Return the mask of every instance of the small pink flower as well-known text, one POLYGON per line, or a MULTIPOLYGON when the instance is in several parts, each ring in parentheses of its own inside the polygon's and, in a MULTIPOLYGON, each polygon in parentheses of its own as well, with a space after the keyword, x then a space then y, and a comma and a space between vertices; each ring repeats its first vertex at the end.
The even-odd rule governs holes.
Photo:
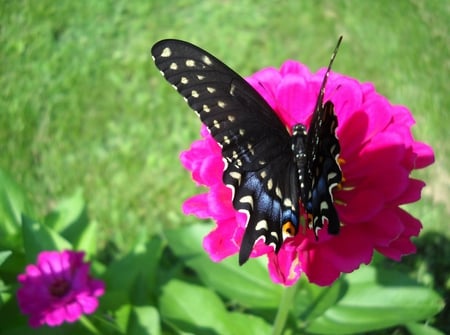
MULTIPOLYGON (((287 239, 277 254, 261 241, 255 245, 251 258, 267 254, 269 274, 274 282, 291 285, 297 281, 303 271, 311 282, 321 285, 330 285, 343 273, 350 273, 361 265, 370 263, 375 250, 394 260, 399 260, 404 255, 415 252, 415 247, 409 238, 418 235, 422 224, 399 206, 419 200, 424 182, 410 177, 411 171, 433 164, 434 154, 430 146, 414 140, 410 128, 415 122, 408 108, 391 105, 387 99, 376 92, 372 84, 359 82, 353 79, 334 72, 329 75, 324 101, 331 100, 334 104, 338 122, 337 133, 341 148, 341 167, 344 178, 339 188, 334 189, 335 204, 342 226, 337 236, 329 235, 325 229, 320 230, 318 242, 309 228, 301 229, 293 239, 287 239)), ((207 193, 194 196, 183 203, 184 214, 193 214, 201 218, 213 218, 218 225, 204 240, 204 247, 215 262, 238 252, 245 228, 246 216, 234 210, 231 200, 231 191, 222 182, 223 163, 220 148, 203 126, 201 133, 203 139, 194 142, 190 149, 181 154, 181 161, 196 182, 209 188, 207 193)), ((248 82, 263 96, 286 126, 291 129, 297 122, 309 125, 325 70, 312 74, 306 66, 294 61, 286 61, 280 69, 266 68, 247 78, 248 82)))
POLYGON ((37 264, 27 265, 25 273, 18 275, 18 280, 21 285, 17 293, 18 302, 22 313, 29 315, 29 323, 31 327, 38 327, 46 324, 51 327, 58 326, 65 322, 73 322, 79 319, 82 314, 91 314, 98 308, 98 296, 103 295, 105 289, 103 281, 92 279, 89 275, 89 263, 83 263, 84 252, 66 251, 43 251, 38 255, 37 264))

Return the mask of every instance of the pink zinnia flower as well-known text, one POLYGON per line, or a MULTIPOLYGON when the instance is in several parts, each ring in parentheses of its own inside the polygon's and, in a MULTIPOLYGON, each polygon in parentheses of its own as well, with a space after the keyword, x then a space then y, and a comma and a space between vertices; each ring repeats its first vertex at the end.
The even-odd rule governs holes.
MULTIPOLYGON (((376 92, 372 83, 362 83, 338 73, 330 73, 323 101, 333 101, 338 121, 337 133, 341 148, 340 156, 343 179, 340 187, 333 189, 335 204, 342 226, 338 235, 329 235, 325 229, 320 230, 317 242, 311 229, 300 229, 295 238, 286 240, 278 253, 261 241, 255 244, 251 257, 267 255, 269 272, 273 282, 291 285, 297 281, 303 271, 311 282, 321 285, 330 285, 343 273, 350 273, 362 264, 369 264, 375 250, 394 260, 399 260, 404 255, 415 252, 415 247, 409 238, 418 235, 422 224, 399 206, 419 200, 425 182, 409 177, 412 170, 426 167, 435 161, 432 148, 426 144, 415 141, 410 129, 415 122, 408 108, 391 105, 387 99, 376 92)), ((184 214, 193 214, 200 218, 213 218, 218 225, 204 240, 204 248, 215 262, 238 252, 245 229, 246 216, 232 208, 231 190, 222 183, 223 162, 220 148, 204 127, 201 132, 203 139, 194 142, 190 149, 181 154, 181 161, 196 182, 209 188, 207 193, 194 196, 183 203, 184 214)), ((280 69, 266 68, 246 79, 261 94, 289 129, 299 123, 309 125, 323 78, 326 69, 320 70, 313 75, 306 66, 294 61, 286 61, 280 69)))
POLYGON ((44 251, 39 254, 36 265, 32 264, 26 267, 25 273, 19 275, 18 280, 21 285, 17 293, 18 302, 22 313, 29 315, 29 324, 33 327, 38 327, 46 324, 50 326, 57 326, 65 322, 73 322, 79 319, 82 314, 91 314, 98 308, 98 296, 103 295, 105 289, 103 281, 92 279, 89 275, 90 264, 83 262, 84 252, 66 251, 44 251))

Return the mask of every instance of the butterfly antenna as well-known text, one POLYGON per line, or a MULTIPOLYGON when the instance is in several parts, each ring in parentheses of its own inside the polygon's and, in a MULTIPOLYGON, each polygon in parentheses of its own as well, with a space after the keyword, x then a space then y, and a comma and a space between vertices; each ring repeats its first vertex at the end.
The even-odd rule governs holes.
POLYGON ((342 34, 339 38, 335 48, 331 56, 329 64, 326 72, 321 86, 319 95, 316 108, 317 108, 323 104, 323 97, 325 93, 325 89, 326 85, 331 69, 333 63, 337 53, 340 45, 343 38, 342 34))

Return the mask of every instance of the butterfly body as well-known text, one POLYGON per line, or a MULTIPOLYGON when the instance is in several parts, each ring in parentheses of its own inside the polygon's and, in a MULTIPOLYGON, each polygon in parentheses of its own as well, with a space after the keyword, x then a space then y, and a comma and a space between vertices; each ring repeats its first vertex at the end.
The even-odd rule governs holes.
POLYGON ((176 40, 162 40, 153 46, 152 53, 155 63, 165 78, 174 86, 200 118, 221 148, 224 163, 223 182, 231 189, 234 208, 247 214, 247 225, 240 248, 239 261, 241 265, 248 259, 256 242, 262 238, 267 245, 272 245, 277 253, 287 238, 295 236, 299 229, 301 206, 305 208, 311 219, 315 234, 327 221, 329 233, 337 234, 339 230, 339 220, 333 204, 332 190, 341 180, 342 176, 337 159, 340 149, 335 133, 337 125, 333 104, 329 101, 323 104, 324 89, 332 61, 324 78, 311 123, 308 130, 305 125, 299 124, 293 127, 291 135, 276 114, 263 98, 238 74, 209 53, 187 42, 176 40))

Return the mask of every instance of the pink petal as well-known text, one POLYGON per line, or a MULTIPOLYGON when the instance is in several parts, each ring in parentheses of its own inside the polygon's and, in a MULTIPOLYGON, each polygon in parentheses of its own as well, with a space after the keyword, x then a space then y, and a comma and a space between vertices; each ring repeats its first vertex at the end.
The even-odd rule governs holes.
POLYGON ((36 327, 46 324, 51 327, 59 325, 66 321, 73 322, 79 319, 83 312, 75 297, 81 293, 97 301, 97 296, 104 294, 104 285, 102 281, 92 279, 89 275, 89 263, 83 262, 84 252, 79 252, 66 250, 61 252, 57 251, 44 251, 39 254, 37 260, 37 265, 31 265, 27 266, 26 273, 18 276, 19 283, 21 284, 17 292, 18 305, 23 313, 29 315, 29 323, 31 327, 36 327), (68 283, 68 291, 58 289, 61 283, 68 283))
POLYGON ((287 75, 291 75, 293 74, 298 76, 299 77, 303 77, 307 78, 312 76, 311 72, 310 71, 307 66, 296 61, 290 60, 286 60, 282 65, 279 71, 283 78, 287 76, 287 75))
POLYGON ((421 191, 425 184, 423 181, 414 179, 408 179, 408 185, 407 187, 401 195, 395 199, 394 204, 396 205, 400 205, 414 202, 418 201, 421 197, 421 191))
POLYGON ((415 162, 414 168, 419 169, 424 168, 432 164, 435 160, 434 153, 432 147, 424 143, 418 142, 414 142, 413 145, 414 151, 417 155, 415 162))
POLYGON ((345 203, 345 206, 337 206, 338 213, 341 221, 349 224, 352 223, 360 223, 369 220, 381 210, 384 204, 384 195, 376 190, 369 188, 367 189, 355 189, 354 191, 340 192, 336 195, 336 199, 345 203))
POLYGON ((230 219, 217 222, 217 227, 206 236, 203 241, 203 246, 205 250, 209 255, 213 261, 218 262, 225 258, 234 254, 239 251, 239 246, 234 239, 235 233, 236 228, 234 223, 235 219, 230 219))
POLYGON ((98 301, 99 300, 94 297, 87 295, 81 295, 76 298, 80 307, 80 314, 82 313, 81 312, 85 314, 92 314, 98 307, 98 301))
POLYGON ((268 253, 268 270, 271 278, 273 282, 281 284, 288 286, 295 284, 302 273, 301 264, 298 258, 297 251, 296 253, 295 249, 281 248, 278 254, 276 254, 273 251, 268 253))
POLYGON ((373 245, 370 237, 366 234, 361 234, 361 228, 348 227, 347 229, 343 229, 338 236, 331 239, 325 243, 321 243, 317 248, 311 249, 300 253, 300 257, 304 272, 310 281, 319 285, 324 286, 332 284, 339 276, 341 272, 351 272, 359 267, 361 263, 368 264, 373 256, 373 245), (354 250, 358 250, 357 254, 354 250))
POLYGON ((275 93, 278 85, 277 81, 281 81, 281 76, 277 70, 273 68, 267 68, 254 73, 251 77, 247 77, 246 80, 265 100, 273 109, 276 109, 276 102, 275 93))
POLYGON ((279 116, 286 125, 292 126, 298 123, 306 123, 307 118, 309 117, 314 110, 316 100, 312 98, 310 91, 316 89, 303 80, 303 79, 296 76, 286 76, 282 82, 278 87, 277 94, 277 111, 279 111, 279 116))
POLYGON ((404 224, 400 217, 398 216, 397 212, 389 208, 385 208, 374 217, 373 217, 369 223, 365 225, 367 235, 371 236, 373 245, 374 244, 377 246, 386 246, 390 244, 394 240, 400 236, 404 231, 404 224))
POLYGON ((64 309, 62 308, 58 308, 56 309, 48 312, 44 317, 44 322, 48 325, 52 327, 61 325, 65 320, 66 318, 66 313, 64 309))
POLYGON ((67 304, 65 307, 65 321, 69 322, 73 322, 79 319, 81 316, 83 312, 83 310, 78 302, 74 302, 67 304))
MULTIPOLYGON (((411 127, 415 122, 409 110, 402 106, 394 106, 384 97, 378 94, 372 83, 360 83, 354 79, 332 72, 329 77, 324 98, 333 102, 338 120, 337 134, 341 148, 340 157, 344 160, 341 166, 344 178, 342 185, 333 191, 336 209, 343 225, 339 236, 330 236, 324 228, 319 233, 319 242, 315 240, 313 232, 309 229, 299 232, 296 237, 285 242, 277 254, 260 240, 255 244, 251 258, 266 254, 269 260, 268 269, 273 282, 289 285, 295 283, 302 271, 306 273, 310 281, 322 285, 329 285, 343 273, 350 272, 362 265, 370 263, 374 249, 396 260, 416 249, 409 239, 419 233, 421 226, 420 222, 399 208, 401 204, 417 201, 424 183, 410 178, 411 171, 428 166, 435 160, 432 147, 414 140, 411 127)), ((194 214, 201 218, 213 218, 217 224, 216 229, 206 236, 203 244, 212 259, 218 261, 238 252, 245 227, 246 216, 235 211, 232 205, 230 190, 223 185, 222 176, 223 165, 220 148, 203 126, 201 132, 203 140, 194 142, 189 150, 180 155, 181 162, 191 173, 196 182, 209 187, 209 193, 191 198, 182 207, 185 213, 194 214)), ((246 80, 262 95, 288 128, 299 122, 309 126, 325 68, 313 74, 304 65, 294 61, 286 61, 279 70, 269 68, 259 71, 246 80)))
POLYGON ((203 193, 205 194, 200 194, 193 196, 185 201, 182 206, 182 210, 185 215, 189 215, 191 214, 195 215, 200 218, 204 219, 212 217, 209 210, 208 201, 208 193, 203 193))

